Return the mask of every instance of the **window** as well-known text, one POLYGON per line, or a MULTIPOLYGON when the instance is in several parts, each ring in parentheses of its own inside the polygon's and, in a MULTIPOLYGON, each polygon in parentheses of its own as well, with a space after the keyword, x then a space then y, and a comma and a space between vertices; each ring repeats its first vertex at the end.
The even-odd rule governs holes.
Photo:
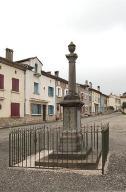
POLYGON ((20 104, 18 103, 11 103, 11 117, 20 117, 20 104))
POLYGON ((12 91, 20 92, 19 91, 19 79, 12 78, 12 91))
POLYGON ((54 113, 54 106, 52 105, 48 105, 48 115, 53 115, 54 113))
POLYGON ((68 84, 66 84, 66 88, 68 89, 68 84))
POLYGON ((84 93, 82 92, 81 91, 80 98, 82 102, 84 98, 84 93))
POLYGON ((60 88, 58 88, 58 96, 60 96, 60 88))
POLYGON ((4 75, 0 74, 0 89, 4 89, 4 75))
POLYGON ((35 73, 39 72, 38 71, 38 64, 35 64, 35 73))
POLYGON ((60 111, 60 104, 57 103, 57 111, 60 111))
POLYGON ((58 97, 62 97, 62 88, 60 87, 56 87, 56 94, 58 97))
POLYGON ((48 87, 48 96, 53 97, 54 95, 54 88, 52 87, 48 87))
POLYGON ((60 81, 58 81, 58 85, 60 86, 60 81))
POLYGON ((84 98, 86 101, 88 99, 88 95, 89 94, 85 93, 84 98))
POLYGON ((68 89, 65 89, 64 92, 64 96, 67 95, 68 95, 68 89))
POLYGON ((89 106, 85 105, 85 112, 88 112, 88 107, 89 106))
POLYGON ((32 106, 32 115, 41 115, 42 113, 42 109, 41 104, 32 104, 31 108, 32 106))
POLYGON ((34 82, 34 94, 39 94, 39 83, 34 82))

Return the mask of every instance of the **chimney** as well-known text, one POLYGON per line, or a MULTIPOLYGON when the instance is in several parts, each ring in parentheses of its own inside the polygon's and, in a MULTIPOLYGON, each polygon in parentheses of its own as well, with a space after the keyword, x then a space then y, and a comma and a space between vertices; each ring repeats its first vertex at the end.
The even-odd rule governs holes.
POLYGON ((92 88, 92 84, 93 83, 89 82, 89 87, 92 88))
POLYGON ((54 72, 56 77, 59 77, 59 71, 56 71, 54 72))
POLYGON ((86 79, 85 84, 88 85, 88 80, 87 81, 86 79))
POLYGON ((6 59, 10 61, 13 61, 13 50, 8 48, 6 48, 6 59))
POLYGON ((97 90, 100 91, 100 86, 97 86, 97 90))
POLYGON ((50 71, 48 72, 47 73, 47 74, 51 75, 51 71, 50 71))

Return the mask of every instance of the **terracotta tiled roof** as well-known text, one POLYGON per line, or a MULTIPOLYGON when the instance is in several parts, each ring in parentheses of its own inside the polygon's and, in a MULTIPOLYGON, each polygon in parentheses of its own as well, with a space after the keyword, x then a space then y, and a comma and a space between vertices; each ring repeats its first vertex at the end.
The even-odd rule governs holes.
POLYGON ((33 57, 30 57, 25 59, 19 60, 14 62, 19 63, 20 63, 28 61, 32 59, 38 59, 41 64, 43 65, 41 61, 39 60, 37 56, 33 57))
POLYGON ((120 98, 126 98, 126 95, 122 95, 124 96, 120 96, 120 98))
POLYGON ((61 81, 67 84, 68 84, 68 81, 62 78, 56 76, 44 71, 41 71, 41 74, 48 77, 52 78, 58 81, 61 81))
POLYGON ((96 93, 102 94, 100 91, 93 88, 89 88, 90 91, 98 92, 96 93))
POLYGON ((89 85, 85 84, 78 84, 78 83, 76 84, 84 88, 89 87, 89 85))
POLYGON ((20 69, 24 71, 26 70, 26 66, 24 66, 15 62, 10 61, 2 57, 0 57, 0 63, 3 63, 12 67, 14 67, 20 69))
POLYGON ((108 97, 110 97, 108 95, 101 93, 103 96, 108 97))

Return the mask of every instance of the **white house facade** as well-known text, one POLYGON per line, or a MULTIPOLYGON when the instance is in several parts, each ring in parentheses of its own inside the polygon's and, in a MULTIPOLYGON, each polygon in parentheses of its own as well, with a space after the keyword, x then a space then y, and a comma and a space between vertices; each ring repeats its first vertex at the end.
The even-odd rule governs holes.
POLYGON ((45 121, 47 120, 51 120, 55 118, 55 79, 51 78, 48 73, 42 71, 42 67, 43 65, 40 60, 36 57, 31 57, 33 58, 30 58, 18 61, 17 62, 23 65, 27 66, 27 68, 31 67, 31 68, 26 70, 25 77, 25 114, 28 118, 30 116, 35 117, 39 117, 45 121))
POLYGON ((110 94, 109 96, 109 100, 108 105, 114 108, 114 111, 117 111, 121 109, 121 101, 120 97, 116 95, 110 94))

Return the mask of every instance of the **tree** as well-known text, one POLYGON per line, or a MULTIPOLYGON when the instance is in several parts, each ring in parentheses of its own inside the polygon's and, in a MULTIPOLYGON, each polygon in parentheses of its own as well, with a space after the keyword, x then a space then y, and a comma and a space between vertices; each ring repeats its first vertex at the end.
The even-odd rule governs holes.
POLYGON ((108 106, 108 110, 110 111, 114 111, 114 107, 112 106, 108 106))
POLYGON ((126 107, 126 102, 123 102, 122 105, 123 111, 126 107))

